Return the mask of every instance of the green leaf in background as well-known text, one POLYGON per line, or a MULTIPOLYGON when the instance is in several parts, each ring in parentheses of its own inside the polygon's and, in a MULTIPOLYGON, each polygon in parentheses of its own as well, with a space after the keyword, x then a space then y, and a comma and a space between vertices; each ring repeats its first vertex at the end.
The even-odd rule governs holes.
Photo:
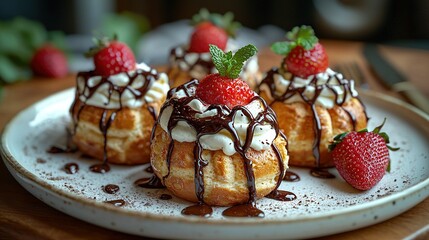
POLYGON ((102 35, 106 36, 111 37, 116 34, 118 36, 118 40, 124 42, 135 52, 137 47, 137 44, 142 35, 150 29, 149 22, 144 16, 129 12, 123 12, 119 14, 113 14, 107 15, 103 21, 102 26, 100 30, 102 35))
POLYGON ((23 80, 27 80, 32 77, 31 72, 30 61, 36 49, 48 42, 65 51, 66 49, 64 33, 58 32, 48 32, 41 23, 20 17, 17 17, 9 21, 0 21, 0 84, 8 84, 23 80))

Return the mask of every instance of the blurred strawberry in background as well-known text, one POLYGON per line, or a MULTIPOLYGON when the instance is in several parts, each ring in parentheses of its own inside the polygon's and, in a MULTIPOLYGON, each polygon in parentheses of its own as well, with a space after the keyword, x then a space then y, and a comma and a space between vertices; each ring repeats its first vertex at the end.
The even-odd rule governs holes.
POLYGON ((31 68, 34 75, 43 77, 54 78, 60 78, 65 76, 68 72, 68 64, 67 59, 63 51, 57 48, 51 44, 46 44, 41 47, 37 49, 33 56, 31 60, 31 68))

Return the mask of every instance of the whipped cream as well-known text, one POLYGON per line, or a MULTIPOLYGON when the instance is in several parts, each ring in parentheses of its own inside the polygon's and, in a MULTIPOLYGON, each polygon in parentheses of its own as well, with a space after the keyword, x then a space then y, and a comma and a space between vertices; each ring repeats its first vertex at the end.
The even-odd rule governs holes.
MULTIPOLYGON (((168 128, 169 123, 173 110, 174 106, 166 106, 160 114, 159 121, 161 128, 168 132, 174 140, 181 142, 193 142, 197 141, 197 131, 185 120, 179 120, 175 126, 171 129, 171 134, 168 128)), ((227 129, 223 128, 218 132, 213 134, 204 134, 200 136, 199 141, 203 149, 216 151, 221 149, 226 155, 230 156, 236 153, 234 145, 234 139, 231 134, 227 129)), ((270 148, 277 135, 276 130, 271 124, 257 123, 254 129, 253 136, 251 140, 250 148, 258 151, 270 148)), ((192 113, 192 117, 201 121, 207 121, 207 124, 211 124, 210 117, 217 115, 227 115, 232 113, 224 109, 218 108, 208 109, 210 105, 207 105, 197 98, 193 98, 187 105, 192 113), (217 111, 223 111, 221 114, 217 111)), ((241 109, 237 110, 232 118, 233 127, 236 132, 240 142, 241 148, 245 144, 247 133, 251 120, 241 109)), ((261 102, 262 100, 256 98, 244 107, 254 119, 258 114, 264 111, 264 106, 261 102)), ((179 99, 182 98, 193 97, 193 91, 189 97, 183 90, 179 90, 171 97, 179 99)))
MULTIPOLYGON (((189 47, 185 45, 176 47, 172 51, 169 59, 171 66, 179 67, 181 71, 189 72, 189 75, 193 78, 199 79, 203 79, 206 75, 218 72, 211 60, 211 55, 209 52, 205 53, 201 53, 189 52, 185 50, 189 47)), ((244 80, 253 76, 258 73, 259 69, 258 59, 257 56, 253 56, 246 62, 241 73, 240 72, 240 77, 244 80)), ((239 49, 229 40, 225 51, 235 51, 239 49)))
POLYGON ((94 106, 107 109, 119 109, 122 107, 136 108, 140 107, 145 103, 149 103, 161 100, 165 97, 169 89, 168 76, 164 73, 159 73, 144 63, 136 64, 136 69, 131 71, 108 76, 107 79, 100 76, 92 76, 86 79, 82 75, 78 75, 77 80, 77 90, 80 100, 88 105, 94 106), (141 93, 140 89, 148 88, 146 92, 141 93), (145 87, 144 84, 146 84, 149 80, 149 86, 145 87), (158 79, 148 79, 150 78, 154 78, 158 75, 158 79))
POLYGON ((353 97, 357 97, 358 93, 355 89, 354 81, 345 79, 341 73, 338 73, 329 68, 325 72, 319 73, 315 75, 311 75, 306 78, 302 78, 295 76, 289 72, 287 72, 283 75, 277 72, 273 74, 273 82, 275 87, 275 91, 271 92, 267 84, 261 84, 260 89, 270 95, 274 98, 278 96, 283 96, 287 93, 291 93, 291 95, 283 98, 283 102, 288 103, 310 100, 316 104, 329 109, 348 100, 353 97), (322 88, 318 96, 316 96, 316 89, 322 88), (300 95, 300 91, 293 91, 299 89, 303 91, 300 95))

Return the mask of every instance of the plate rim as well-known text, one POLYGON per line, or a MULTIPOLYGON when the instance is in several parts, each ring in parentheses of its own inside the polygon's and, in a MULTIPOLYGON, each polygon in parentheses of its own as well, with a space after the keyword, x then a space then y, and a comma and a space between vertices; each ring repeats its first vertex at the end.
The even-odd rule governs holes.
MULTIPOLYGON (((166 221, 184 223, 194 223, 216 225, 229 225, 234 224, 243 226, 243 224, 249 225, 272 224, 286 224, 290 222, 296 222, 312 220, 322 220, 325 218, 330 218, 334 216, 350 214, 373 208, 382 206, 422 190, 429 185, 429 177, 418 183, 403 190, 381 198, 362 204, 353 205, 343 209, 328 211, 311 215, 297 216, 289 218, 264 219, 240 218, 229 218, 219 219, 182 216, 167 216, 146 212, 141 212, 129 209, 120 208, 107 204, 76 195, 65 190, 59 189, 42 180, 19 164, 19 161, 13 157, 5 141, 11 125, 30 110, 62 95, 70 94, 75 89, 72 87, 48 96, 32 104, 19 112, 6 124, 2 130, 1 135, 0 153, 5 164, 11 166, 15 172, 22 178, 37 186, 57 195, 90 207, 94 207, 101 210, 111 211, 114 213, 146 220, 159 221, 166 221)), ((423 121, 429 122, 429 115, 411 105, 391 96, 369 90, 361 90, 360 94, 367 98, 377 99, 389 104, 396 105, 406 110, 410 111, 423 121)), ((426 135, 429 130, 425 129, 426 135)))

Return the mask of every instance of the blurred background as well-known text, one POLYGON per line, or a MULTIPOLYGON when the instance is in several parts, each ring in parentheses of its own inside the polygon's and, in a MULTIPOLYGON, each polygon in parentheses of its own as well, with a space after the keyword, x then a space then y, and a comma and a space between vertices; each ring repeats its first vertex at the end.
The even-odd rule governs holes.
MULTIPOLYGON (((27 32, 47 31, 41 38, 56 42, 70 55, 70 71, 77 71, 91 68, 89 61, 82 58, 82 53, 92 45, 91 38, 95 35, 118 33, 121 40, 131 45, 139 61, 145 61, 150 64, 166 64, 167 54, 171 46, 186 42, 191 30, 186 19, 189 19, 203 7, 207 8, 210 12, 224 13, 230 11, 234 13, 235 17, 243 26, 238 35, 238 43, 254 43, 259 47, 268 45, 277 40, 284 38, 284 33, 295 26, 304 24, 313 26, 319 38, 366 41, 409 45, 415 47, 429 49, 429 0, 376 0, 266 0, 262 1, 252 0, 236 0, 232 1, 212 0, 160 0, 156 1, 136 0, 69 0, 65 1, 51 0, 15 0, 11 1, 0 1, 0 54, 2 48, 15 54, 7 43, 18 41, 7 34, 15 28, 22 28, 26 37, 27 32), (21 17, 31 22, 22 21, 21 17)), ((2 56, 0 55, 0 75, 2 70, 2 56)), ((40 40, 33 42, 33 47, 39 44, 40 40)))
POLYGON ((61 30, 68 34, 92 33, 94 29, 99 29, 107 14, 118 13, 129 11, 146 17, 153 29, 163 24, 183 19, 188 19, 201 8, 205 7, 213 12, 223 13, 229 11, 234 13, 237 20, 247 27, 255 29, 268 24, 275 25, 286 30, 290 29, 294 26, 304 24, 313 25, 319 36, 326 38, 333 38, 380 41, 409 38, 429 38, 429 2, 425 0, 379 0, 375 1, 367 0, 267 0, 263 1, 251 0, 238 0, 230 1, 208 0, 203 1, 193 0, 160 0, 156 1, 134 0, 69 0, 65 1, 49 0, 14 0, 12 1, 0 1, 0 20, 6 20, 21 16, 39 21, 45 25, 48 30, 61 30))

